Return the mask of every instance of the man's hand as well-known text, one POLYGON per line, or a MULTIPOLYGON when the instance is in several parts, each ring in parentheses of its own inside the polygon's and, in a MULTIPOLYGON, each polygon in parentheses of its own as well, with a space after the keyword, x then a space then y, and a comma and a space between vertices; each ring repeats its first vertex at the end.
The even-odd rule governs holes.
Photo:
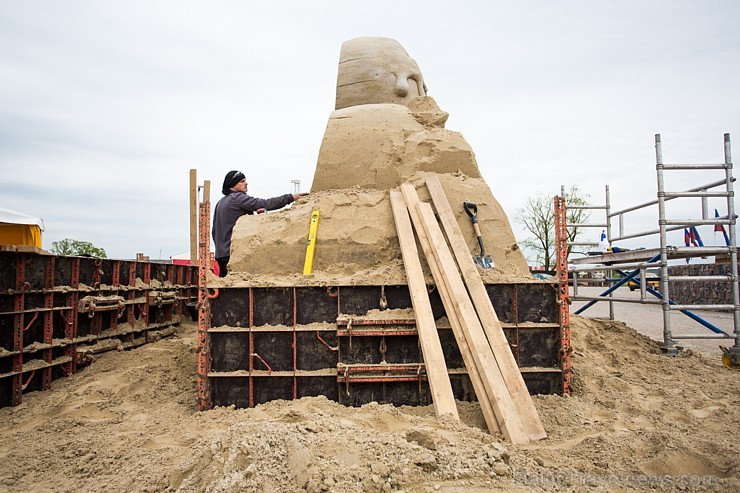
POLYGON ((308 192, 304 193, 296 193, 292 194, 295 201, 301 197, 305 196, 309 194, 308 192))
POLYGON ((256 214, 262 214, 266 212, 266 209, 264 208, 260 208, 256 210, 256 214))

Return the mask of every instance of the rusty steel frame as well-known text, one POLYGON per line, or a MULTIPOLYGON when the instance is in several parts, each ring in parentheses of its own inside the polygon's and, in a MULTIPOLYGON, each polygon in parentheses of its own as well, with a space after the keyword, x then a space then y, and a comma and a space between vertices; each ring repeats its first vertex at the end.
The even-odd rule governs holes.
MULTIPOLYGON (((254 345, 254 339, 253 334, 250 329, 248 338, 249 350, 248 366, 249 368, 249 377, 248 381, 249 385, 249 406, 254 408, 254 382, 253 380, 254 364, 253 358, 255 354, 254 345)), ((252 288, 249 288, 248 293, 249 301, 248 299, 249 311, 249 324, 250 328, 254 326, 254 309, 253 292, 252 288)))
MULTIPOLYGON (((399 363, 382 363, 378 366, 349 363, 351 359, 350 337, 364 337, 362 344, 376 344, 367 338, 378 339, 381 360, 386 361, 382 343, 387 342, 387 352, 402 347, 390 340, 396 336, 417 337, 415 321, 408 319, 369 319, 360 315, 343 314, 344 309, 351 311, 358 301, 357 295, 353 295, 350 306, 344 307, 345 292, 351 293, 355 288, 337 286, 327 289, 327 296, 334 298, 334 302, 315 300, 334 323, 326 322, 329 328, 315 330, 300 324, 313 309, 313 300, 297 294, 303 287, 294 286, 282 288, 254 287, 221 289, 221 296, 226 296, 225 305, 206 304, 210 315, 219 319, 209 320, 211 324, 231 326, 233 330, 213 330, 204 334, 209 348, 202 358, 218 359, 220 365, 224 364, 233 369, 211 369, 206 374, 209 392, 199 394, 201 402, 209 401, 209 406, 234 404, 230 399, 243 400, 241 405, 251 407, 271 399, 263 393, 272 394, 271 388, 284 396, 275 398, 295 399, 304 395, 303 390, 314 392, 319 388, 321 393, 328 396, 338 391, 340 403, 345 391, 353 384, 388 385, 403 382, 425 382, 424 363, 410 363, 399 374, 399 363), (303 360, 299 361, 299 350, 304 350, 302 344, 309 341, 297 338, 299 333, 315 333, 315 339, 324 349, 336 353, 333 364, 338 388, 331 392, 322 382, 329 368, 309 369, 304 366, 315 350, 306 348, 303 352, 303 360), (225 364, 222 338, 234 337, 241 333, 244 341, 233 346, 243 344, 244 367, 233 360, 225 364), (265 317, 282 316, 271 312, 282 297, 286 305, 280 311, 287 316, 273 327, 255 327, 256 323, 265 324, 265 317), (229 314, 243 319, 235 326, 224 322, 222 308, 228 305, 233 310, 234 304, 244 306, 244 314, 229 314), (268 340, 271 333, 286 338, 276 346, 268 340), (336 347, 324 339, 322 331, 336 338, 336 347), (275 387, 265 381, 266 377, 276 378, 275 387), (279 355, 282 363, 272 361, 272 355, 279 355), (220 340, 214 345, 213 338, 218 332, 220 340), (270 358, 264 353, 265 347, 271 354, 270 358), (258 339, 264 334, 268 334, 268 339, 258 339), (261 292, 271 293, 266 299, 261 292), (309 385, 302 386, 316 377, 309 385), (279 296, 271 300, 270 296, 279 296)), ((561 393, 563 388, 561 365, 570 361, 557 352, 563 338, 557 299, 558 293, 554 286, 545 286, 546 291, 552 293, 551 308, 544 309, 551 321, 531 326, 533 308, 537 313, 539 295, 530 294, 527 286, 512 285, 506 289, 509 306, 514 308, 509 321, 503 324, 509 333, 510 346, 520 364, 526 353, 527 362, 522 370, 535 379, 535 386, 552 389, 544 392, 561 393), (530 329, 548 331, 557 342, 551 356, 544 347, 534 346, 530 329), (533 351, 542 351, 552 362, 543 366, 532 363, 533 351), (557 371, 556 381, 543 375, 557 371), (530 371, 535 366, 539 371, 530 371)), ((452 366, 450 374, 459 379, 465 376, 452 366)), ((378 286, 364 286, 363 289, 382 289, 378 286)), ((407 348, 410 341, 406 340, 400 343, 407 348)), ((203 376, 202 365, 199 369, 199 378, 203 376)), ((202 383, 198 392, 205 392, 202 383)), ((385 393, 379 386, 377 392, 385 393)), ((361 294, 362 300, 368 295, 361 294)))
POLYGON ((51 389, 53 352, 51 346, 53 337, 53 321, 54 275, 55 257, 51 256, 46 260, 45 273, 44 290, 46 291, 44 295, 44 308, 50 311, 44 312, 43 327, 43 340, 44 344, 48 344, 50 347, 43 351, 43 359, 49 366, 42 370, 42 390, 47 390, 51 389))
POLYGON ((560 329, 561 336, 560 361, 562 373, 563 391, 564 395, 572 395, 571 329, 570 322, 570 304, 568 288, 568 240, 566 222, 566 206, 564 197, 556 196, 554 200, 556 268, 558 279, 558 301, 560 329))
MULTIPOLYGON (((426 376, 424 363, 386 363, 387 342, 397 336, 417 337, 416 320, 402 319, 379 320, 343 314, 343 291, 348 290, 351 300, 346 308, 350 314, 357 303, 364 306, 367 294, 353 295, 353 286, 325 286, 327 296, 336 300, 329 305, 318 299, 322 320, 334 328, 316 330, 316 339, 321 347, 336 354, 334 368, 307 369, 299 366, 298 333, 313 333, 306 325, 300 326, 299 320, 306 320, 306 310, 299 311, 298 290, 322 288, 317 286, 275 288, 261 287, 229 288, 220 290, 222 301, 208 294, 207 273, 210 268, 210 202, 202 202, 199 211, 198 328, 197 399, 199 411, 210 409, 215 405, 231 405, 225 401, 234 398, 242 405, 252 407, 271 398, 263 394, 266 388, 287 398, 297 399, 301 394, 298 381, 314 378, 325 379, 329 370, 335 376, 337 397, 329 397, 342 402, 343 389, 349 395, 350 384, 379 384, 385 397, 386 384, 418 382, 420 399, 426 376), (380 365, 347 363, 342 352, 342 344, 351 346, 352 337, 379 338, 380 365), (284 353, 269 342, 266 347, 284 360, 268 362, 263 351, 257 348, 255 336, 265 334, 284 334, 284 353), (270 305, 260 305, 259 324, 265 324, 265 317, 282 320, 275 329, 255 327, 257 306, 256 291, 266 292, 270 305), (212 338, 218 332, 220 338, 236 336, 246 338, 230 347, 237 348, 237 361, 231 353, 219 352, 219 342, 212 338), (211 330, 211 324, 223 325, 223 317, 239 316, 234 330, 211 330), (222 303, 241 305, 246 313, 228 315, 213 304, 222 303), (337 345, 333 346, 320 336, 322 330, 336 337, 337 345), (264 310, 264 306, 284 306, 284 311, 277 313, 264 310), (269 386, 262 387, 267 377, 275 379, 269 386), (214 361, 223 366, 213 370, 214 361), (222 399, 224 389, 229 397, 222 399)), ((570 344, 569 319, 562 316, 563 297, 547 288, 553 298, 540 300, 540 290, 532 290, 530 285, 506 284, 500 291, 506 312, 513 310, 513 316, 504 325, 513 331, 511 348, 519 365, 525 356, 528 364, 521 370, 534 378, 533 384, 547 393, 570 393, 570 344), (550 341, 555 340, 562 350, 545 354, 546 365, 537 365, 539 354, 534 354, 529 349, 539 348, 535 342, 544 333, 546 350, 550 341), (528 333, 524 339, 527 351, 522 353, 520 331, 528 333), (540 378, 555 372, 561 376, 540 378), (533 328, 540 332, 529 332, 533 328)), ((453 367, 449 373, 464 386, 465 371, 453 367)), ((381 300, 386 296, 386 286, 359 286, 360 289, 380 289, 381 300)), ((323 395, 334 395, 332 391, 314 379, 323 395)), ((309 313, 313 313, 313 302, 302 299, 309 313)), ((308 386, 309 394, 318 390, 316 386, 308 386)), ((410 340, 399 341, 408 349, 410 340)), ((309 357, 313 354, 308 349, 303 358, 309 357)), ((400 286, 392 286, 398 296, 400 286)))
POLYGON ((15 406, 22 402, 22 394, 23 388, 22 375, 23 357, 21 352, 23 344, 24 307, 25 293, 24 295, 25 280, 25 267, 26 259, 25 255, 19 255, 16 260, 16 294, 14 296, 14 308, 15 312, 13 326, 13 336, 12 349, 19 353, 13 357, 13 362, 12 369, 15 374, 12 378, 12 387, 11 404, 15 406))
MULTIPOLYGON (((130 265, 128 287, 121 287, 121 268, 124 261, 57 256, 3 249, 0 253, 0 331, 2 338, 0 381, 3 385, 0 395, 0 406, 22 404, 24 392, 51 389, 54 379, 76 373, 78 364, 91 361, 84 355, 114 348, 114 346, 90 349, 89 345, 104 340, 120 338, 125 349, 149 342, 149 331, 178 323, 181 319, 186 300, 195 295, 195 288, 187 286, 164 287, 173 295, 152 297, 153 289, 149 286, 135 288, 135 278, 138 265, 148 281, 152 283, 153 264, 134 262, 130 265), (120 288, 131 293, 128 298, 111 307, 104 304, 97 305, 111 291, 116 292, 120 288), (146 306, 146 298, 165 301, 150 308, 146 306), (125 328, 118 319, 128 314, 125 328), (144 297, 136 298, 136 290, 146 292, 144 297), (79 307, 82 296, 92 298, 79 307), (136 307, 142 310, 135 319, 136 307), (138 340, 135 334, 144 334, 138 340)), ((186 266, 163 266, 157 271, 159 280, 185 277, 184 272, 190 272, 186 266)), ((171 335, 165 329, 163 335, 171 335)))
POLYGON ((199 207, 199 230, 198 281, 198 329, 197 390, 198 409, 202 411, 211 409, 212 405, 211 394, 208 374, 211 368, 210 359, 210 340, 208 334, 211 319, 210 306, 207 290, 207 274, 209 269, 210 253, 210 237, 209 233, 210 201, 203 201, 199 207))

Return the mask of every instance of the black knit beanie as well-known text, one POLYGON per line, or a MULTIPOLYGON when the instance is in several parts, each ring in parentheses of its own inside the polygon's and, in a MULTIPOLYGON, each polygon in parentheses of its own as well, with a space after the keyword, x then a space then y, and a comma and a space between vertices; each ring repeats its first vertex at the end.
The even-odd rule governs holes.
POLYGON ((224 180, 222 188, 222 195, 228 195, 232 191, 229 189, 233 187, 246 177, 241 171, 232 170, 227 173, 224 180))

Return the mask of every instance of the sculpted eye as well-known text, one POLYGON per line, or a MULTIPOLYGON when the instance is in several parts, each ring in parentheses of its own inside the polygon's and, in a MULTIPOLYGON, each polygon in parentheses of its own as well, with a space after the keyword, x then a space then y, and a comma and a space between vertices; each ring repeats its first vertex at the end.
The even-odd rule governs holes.
POLYGON ((408 77, 409 81, 410 79, 416 85, 417 91, 418 96, 425 96, 427 90, 426 85, 423 81, 421 74, 413 74, 408 77))

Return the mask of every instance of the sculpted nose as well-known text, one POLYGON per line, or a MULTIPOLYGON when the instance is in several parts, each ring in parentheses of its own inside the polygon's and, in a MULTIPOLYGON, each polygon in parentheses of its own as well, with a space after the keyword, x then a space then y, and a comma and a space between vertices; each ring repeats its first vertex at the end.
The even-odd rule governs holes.
POLYGON ((403 74, 398 74, 396 77, 395 94, 400 97, 405 97, 408 95, 409 89, 408 79, 407 75, 403 74))

